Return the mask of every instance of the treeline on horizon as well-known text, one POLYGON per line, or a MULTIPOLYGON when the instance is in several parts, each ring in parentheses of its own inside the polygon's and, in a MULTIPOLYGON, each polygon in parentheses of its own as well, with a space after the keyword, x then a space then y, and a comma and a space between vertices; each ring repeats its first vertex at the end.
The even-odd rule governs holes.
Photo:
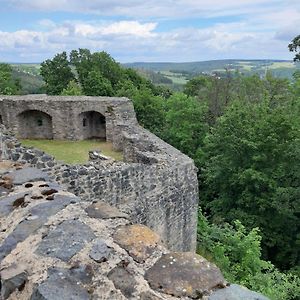
MULTIPOLYGON (((293 80, 275 78, 269 74, 263 79, 256 75, 244 76, 228 72, 221 78, 210 76, 199 76, 192 79, 185 85, 183 92, 174 92, 164 86, 156 86, 132 69, 123 67, 106 52, 91 52, 87 49, 72 50, 69 56, 65 51, 42 63, 40 72, 44 79, 46 92, 51 95, 123 96, 132 99, 140 124, 193 159, 198 169, 200 204, 198 228, 198 253, 215 262, 221 269, 227 280, 241 284, 275 299, 297 300, 300 294, 300 232, 300 199, 300 73, 295 73, 293 80)), ((16 93, 21 86, 11 78, 9 66, 4 67, 0 63, 0 93, 16 93)))

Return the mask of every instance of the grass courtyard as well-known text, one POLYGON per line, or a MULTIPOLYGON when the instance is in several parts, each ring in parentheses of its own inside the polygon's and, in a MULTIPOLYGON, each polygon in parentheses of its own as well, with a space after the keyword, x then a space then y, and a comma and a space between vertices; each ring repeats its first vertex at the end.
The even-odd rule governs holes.
POLYGON ((97 140, 70 141, 50 140, 33 140, 27 139, 21 141, 24 146, 37 148, 55 157, 56 160, 62 161, 69 164, 80 164, 88 162, 88 152, 91 150, 96 150, 101 151, 102 154, 109 156, 117 160, 123 160, 122 152, 118 152, 114 151, 111 143, 103 141, 97 140))

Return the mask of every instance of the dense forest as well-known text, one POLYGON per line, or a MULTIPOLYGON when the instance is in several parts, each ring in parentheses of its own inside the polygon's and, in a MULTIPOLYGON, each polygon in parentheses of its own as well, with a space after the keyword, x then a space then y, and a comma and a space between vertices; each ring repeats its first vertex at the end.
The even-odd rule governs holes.
MULTIPOLYGON (((194 159, 198 171, 200 203, 198 229, 198 252, 219 266, 229 281, 239 283, 268 296, 272 299, 299 299, 300 291, 300 105, 300 72, 295 73, 292 80, 275 78, 269 73, 264 79, 256 75, 246 76, 229 72, 221 77, 202 75, 188 81, 183 92, 175 92, 163 86, 155 85, 132 69, 123 67, 106 52, 98 52, 92 53, 86 49, 72 50, 69 55, 65 52, 59 54, 41 64, 40 73, 44 80, 46 92, 51 95, 60 95, 125 96, 133 100, 138 119, 141 125, 194 159)), ((8 94, 17 93, 20 88, 20 83, 12 78, 12 70, 8 65, 0 64, 0 93, 8 94)), ((290 46, 290 50, 297 52, 299 48, 290 46)), ((300 59, 297 53, 295 59, 300 59)))

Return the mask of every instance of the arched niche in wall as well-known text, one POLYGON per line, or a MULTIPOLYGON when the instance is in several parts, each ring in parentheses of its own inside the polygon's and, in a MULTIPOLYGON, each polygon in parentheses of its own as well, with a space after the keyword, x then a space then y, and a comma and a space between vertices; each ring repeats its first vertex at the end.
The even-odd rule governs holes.
POLYGON ((18 131, 18 137, 24 139, 53 139, 53 132, 52 117, 48 114, 44 112, 37 110, 27 110, 17 115, 18 131))
POLYGON ((0 117, 0 124, 3 124, 3 119, 1 114, 0 117))
POLYGON ((81 137, 84 139, 98 138, 99 139, 106 139, 106 121, 105 116, 98 112, 94 111, 87 111, 79 114, 79 127, 81 131, 81 137))

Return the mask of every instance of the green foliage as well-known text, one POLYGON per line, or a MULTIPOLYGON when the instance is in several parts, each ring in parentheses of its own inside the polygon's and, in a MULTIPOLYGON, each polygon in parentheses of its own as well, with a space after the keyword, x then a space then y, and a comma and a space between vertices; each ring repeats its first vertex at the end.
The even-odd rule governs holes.
POLYGON ((164 99, 158 96, 154 96, 151 90, 147 88, 143 88, 135 93, 131 95, 133 102, 136 114, 140 124, 147 129, 159 136, 161 135, 164 129, 165 121, 165 116, 164 99))
POLYGON ((170 98, 173 94, 172 90, 171 90, 167 87, 165 86, 159 85, 154 87, 154 94, 163 98, 166 99, 170 98))
POLYGON ((288 46, 289 50, 292 52, 296 52, 294 59, 294 61, 300 61, 300 35, 299 35, 295 37, 288 46))
POLYGON ((52 60, 48 59, 41 64, 40 72, 46 84, 46 88, 47 94, 54 95, 58 95, 68 86, 69 82, 75 79, 71 69, 69 65, 68 58, 66 52, 61 53, 56 55, 52 60))
POLYGON ((86 95, 97 96, 131 95, 136 94, 138 90, 149 89, 153 95, 158 95, 158 93, 163 93, 167 96, 167 89, 157 88, 149 81, 139 75, 135 70, 122 68, 109 54, 103 51, 92 53, 87 49, 71 50, 69 61, 66 52, 58 54, 51 60, 47 60, 41 64, 41 73, 46 83, 47 94, 60 94, 77 95, 82 93, 86 95), (74 82, 78 82, 78 87, 74 82))
POLYGON ((92 62, 94 69, 95 69, 101 73, 103 77, 110 81, 111 85, 114 87, 123 77, 123 71, 120 65, 107 53, 103 51, 101 52, 97 52, 93 53, 92 58, 92 62))
MULTIPOLYGON (((72 50, 70 54, 70 63, 75 66, 78 76, 79 81, 82 85, 84 91, 93 89, 89 84, 95 80, 99 82, 99 77, 106 79, 103 88, 96 88, 97 92, 103 90, 107 94, 109 87, 107 86, 108 81, 113 88, 119 81, 123 79, 123 71, 119 64, 107 53, 105 51, 92 53, 87 49, 80 49, 78 50, 72 50), (86 79, 90 76, 89 80, 86 79)), ((96 93, 94 90, 93 95, 96 93)), ((111 94, 111 91, 108 93, 111 94)))
POLYGON ((298 300, 300 293, 300 279, 298 276, 291 273, 287 273, 281 272, 277 269, 271 264, 269 264, 269 267, 264 270, 264 272, 257 273, 255 276, 249 278, 249 280, 245 283, 249 289, 255 290, 267 295, 270 299, 275 300, 298 300))
POLYGON ((114 94, 112 86, 110 81, 106 78, 98 71, 92 71, 90 72, 89 72, 87 77, 83 82, 83 91, 85 95, 92 96, 111 96, 114 94))
POLYGON ((300 98, 300 71, 298 71, 294 73, 293 79, 294 79, 292 83, 291 90, 291 91, 296 97, 300 98))
POLYGON ((20 82, 17 80, 13 79, 12 73, 13 71, 12 67, 8 64, 2 63, 0 63, 0 94, 7 95, 11 95, 19 93, 20 89, 21 89, 20 82))
POLYGON ((207 107, 205 104, 198 101, 193 97, 189 97, 182 93, 177 93, 169 98, 165 105, 166 113, 165 130, 164 128, 163 138, 175 147, 184 153, 194 158, 199 165, 202 158, 202 152, 203 140, 208 130, 208 126, 206 122, 207 111, 207 107))
POLYGON ((234 221, 234 227, 226 223, 222 226, 210 225, 206 218, 200 212, 198 222, 198 239, 199 247, 198 252, 205 256, 209 255, 214 262, 220 267, 225 278, 231 282, 243 282, 244 284, 253 276, 260 272, 268 266, 268 263, 260 259, 261 251, 260 245, 261 239, 258 228, 253 228, 248 232, 244 226, 238 221, 234 221))
POLYGON ((205 182, 205 189, 204 204, 214 222, 233 221, 237 219, 241 219, 248 228, 259 227, 262 231, 264 256, 283 268, 287 268, 299 263, 299 220, 300 172, 299 168, 300 162, 300 133, 299 126, 300 122, 299 105, 294 106, 286 104, 282 106, 270 107, 270 101, 254 104, 239 102, 234 102, 220 119, 205 140, 206 161, 205 166, 202 170, 205 182))
POLYGON ((216 119, 222 115, 229 104, 236 100, 240 100, 252 103, 258 102, 267 97, 272 103, 282 102, 290 96, 289 83, 287 79, 279 79, 272 76, 271 73, 267 73, 265 79, 260 79, 258 75, 248 76, 243 76, 239 73, 234 73, 227 71, 223 77, 215 76, 200 76, 192 79, 185 85, 184 93, 190 96, 194 96, 202 102, 206 102, 209 109, 209 121, 212 126, 215 123, 216 119))
POLYGON ((207 76, 198 76, 200 77, 196 77, 187 82, 187 83, 185 86, 184 93, 190 96, 200 96, 204 93, 207 93, 207 89, 211 86, 211 79, 207 76))
POLYGON ((79 84, 74 80, 73 80, 69 82, 66 88, 62 91, 61 95, 66 96, 78 96, 83 95, 82 90, 79 84))
POLYGON ((138 89, 132 81, 128 79, 121 82, 116 86, 116 91, 115 95, 118 97, 127 97, 131 99, 134 98, 132 97, 138 93, 138 89))
POLYGON ((262 260, 261 255, 261 238, 258 228, 247 230, 239 221, 235 221, 233 226, 225 223, 222 227, 209 223, 207 219, 199 211, 198 228, 198 253, 207 258, 215 262, 222 271, 225 278, 232 283, 237 283, 245 286, 252 290, 257 291, 269 297, 273 300, 288 300, 296 299, 300 292, 300 278, 290 273, 285 273, 281 272, 277 269, 269 262, 262 260))

